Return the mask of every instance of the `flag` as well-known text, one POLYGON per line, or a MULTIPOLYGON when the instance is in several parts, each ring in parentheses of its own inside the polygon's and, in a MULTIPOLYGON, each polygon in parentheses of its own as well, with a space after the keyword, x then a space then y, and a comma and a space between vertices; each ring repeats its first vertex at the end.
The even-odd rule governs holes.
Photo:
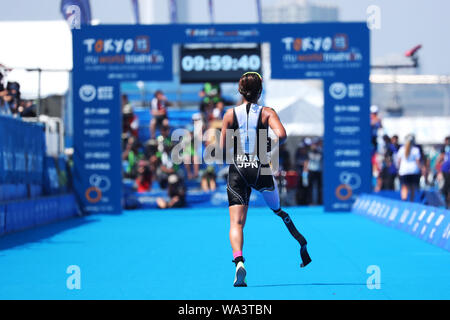
POLYGON ((63 16, 68 22, 71 28, 79 28, 82 24, 89 25, 92 19, 91 15, 90 0, 61 0, 61 4, 60 9, 63 16))
POLYGON ((140 15, 139 4, 139 0, 131 0, 132 2, 133 9, 133 13, 135 18, 135 22, 136 24, 140 24, 140 15))

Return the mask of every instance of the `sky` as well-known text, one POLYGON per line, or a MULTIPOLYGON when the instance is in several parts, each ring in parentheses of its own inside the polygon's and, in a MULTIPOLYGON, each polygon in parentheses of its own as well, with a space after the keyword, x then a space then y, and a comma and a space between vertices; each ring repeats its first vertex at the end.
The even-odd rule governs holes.
MULTIPOLYGON (((310 2, 335 5, 340 9, 339 13, 340 21, 365 21, 367 17, 366 9, 371 5, 377 5, 380 9, 380 29, 373 29, 371 35, 371 46, 372 64, 396 60, 412 47, 418 44, 423 44, 420 54, 421 64, 420 73, 427 74, 450 74, 450 60, 448 56, 450 49, 450 43, 448 33, 450 29, 450 20, 448 16, 450 9, 450 1, 446 0, 311 0, 310 2)), ((0 21, 19 20, 62 20, 59 10, 59 0, 0 0, 0 6, 2 10, 0 21)), ((257 21, 255 0, 215 0, 215 17, 216 23, 252 23, 257 21)), ((92 13, 94 18, 99 20, 103 23, 131 23, 133 19, 130 0, 91 0, 92 13)), ((189 9, 189 17, 196 23, 209 23, 207 0, 189 0, 192 4, 189 9)), ((278 0, 262 0, 263 5, 272 4, 278 0)))

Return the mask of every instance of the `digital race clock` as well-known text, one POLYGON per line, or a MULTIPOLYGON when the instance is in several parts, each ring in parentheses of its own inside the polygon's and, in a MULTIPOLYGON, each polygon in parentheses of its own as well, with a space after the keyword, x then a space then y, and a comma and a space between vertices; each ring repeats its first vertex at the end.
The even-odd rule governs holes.
POLYGON ((253 48, 227 48, 189 49, 182 46, 180 58, 180 70, 181 82, 185 83, 190 82, 233 82, 238 81, 240 77, 244 72, 251 71, 261 72, 261 54, 260 45, 253 48))

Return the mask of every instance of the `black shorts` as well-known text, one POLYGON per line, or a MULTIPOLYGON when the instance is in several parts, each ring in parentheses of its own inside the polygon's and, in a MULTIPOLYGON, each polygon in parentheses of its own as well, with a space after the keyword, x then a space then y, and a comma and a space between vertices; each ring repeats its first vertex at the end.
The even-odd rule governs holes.
POLYGON ((156 126, 159 127, 163 125, 164 120, 168 119, 167 115, 162 115, 158 116, 154 116, 155 122, 156 122, 156 126))
POLYGON ((248 167, 239 167, 232 163, 229 167, 227 190, 229 206, 238 205, 248 205, 249 203, 252 188, 258 191, 271 191, 275 189, 274 179, 272 174, 267 173, 271 171, 269 165, 261 165, 259 162, 256 166, 248 167))
POLYGON ((406 175, 401 175, 400 177, 400 181, 402 185, 418 187, 420 183, 420 174, 410 174, 406 175))

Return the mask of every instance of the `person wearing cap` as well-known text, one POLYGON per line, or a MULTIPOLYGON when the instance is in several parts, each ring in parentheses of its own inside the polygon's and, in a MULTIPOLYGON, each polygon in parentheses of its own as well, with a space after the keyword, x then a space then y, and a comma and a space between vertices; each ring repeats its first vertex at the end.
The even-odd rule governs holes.
POLYGON ((176 174, 171 174, 168 179, 168 196, 169 200, 167 201, 162 198, 161 197, 157 198, 157 204, 160 209, 176 208, 180 208, 185 206, 185 195, 186 191, 183 183, 180 179, 176 174))
POLYGON ((412 203, 414 201, 415 191, 419 188, 421 172, 421 155, 420 150, 415 144, 415 138, 413 134, 409 134, 406 138, 405 144, 399 150, 397 154, 397 160, 398 174, 400 178, 401 188, 401 199, 405 201, 409 199, 412 203))

